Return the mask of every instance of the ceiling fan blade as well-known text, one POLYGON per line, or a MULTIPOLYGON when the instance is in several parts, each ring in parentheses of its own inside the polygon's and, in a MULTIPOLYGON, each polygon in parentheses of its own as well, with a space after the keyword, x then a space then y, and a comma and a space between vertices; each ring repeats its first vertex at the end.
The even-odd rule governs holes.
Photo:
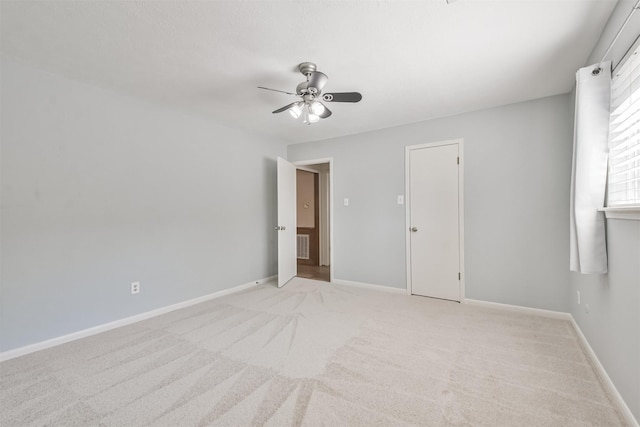
POLYGON ((290 95, 297 95, 297 94, 280 90, 273 89, 259 86, 258 88, 266 90, 278 92, 283 93, 290 95))
POLYGON ((324 105, 323 104, 324 109, 323 113, 318 116, 323 119, 327 118, 332 115, 332 112, 324 105))
POLYGON ((321 92, 324 86, 328 82, 328 77, 324 73, 318 72, 312 72, 310 74, 308 83, 307 88, 316 88, 318 93, 321 92))
POLYGON ((272 112, 274 114, 279 113, 285 111, 289 109, 295 105, 297 104, 297 102, 293 102, 293 103, 287 105, 272 112))
POLYGON ((326 93, 322 95, 322 99, 327 102, 350 102, 354 103, 358 102, 362 99, 362 95, 357 92, 344 92, 342 93, 326 93))

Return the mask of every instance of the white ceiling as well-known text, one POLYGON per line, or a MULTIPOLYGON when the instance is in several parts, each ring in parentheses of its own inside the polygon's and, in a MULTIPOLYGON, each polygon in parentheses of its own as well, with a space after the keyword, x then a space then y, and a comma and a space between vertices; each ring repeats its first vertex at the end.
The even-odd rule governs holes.
POLYGON ((221 124, 279 138, 290 143, 312 141, 400 125, 443 116, 567 92, 571 90, 576 70, 585 64, 617 0, 466 0, 378 1, 266 1, 1 1, 1 50, 4 56, 68 77, 203 116, 221 124), (325 92, 360 91, 364 99, 358 104, 330 104, 334 116, 308 127, 286 115, 270 112, 297 99, 291 96, 257 89, 259 85, 293 92, 304 77, 297 70, 298 63, 312 61, 329 77, 325 92))

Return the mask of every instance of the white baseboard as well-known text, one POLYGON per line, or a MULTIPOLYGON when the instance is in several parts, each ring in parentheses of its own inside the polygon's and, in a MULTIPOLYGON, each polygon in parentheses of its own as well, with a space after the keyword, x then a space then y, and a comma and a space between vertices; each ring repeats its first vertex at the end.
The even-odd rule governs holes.
POLYGON ((461 303, 482 307, 491 308, 526 314, 539 316, 549 318, 567 320, 571 320, 572 316, 568 313, 520 306, 470 299, 464 299, 461 303))
POLYGON ((331 283, 333 284, 347 286, 363 288, 373 290, 394 293, 406 294, 407 293, 406 289, 388 287, 388 286, 377 285, 346 280, 338 279, 334 279, 331 283))
POLYGON ((573 317, 570 313, 560 312, 498 303, 469 299, 465 299, 463 303, 477 306, 497 309, 520 313, 540 316, 550 318, 570 321, 578 337, 580 344, 589 358, 604 388, 630 427, 640 427, 640 426, 620 394, 593 350, 573 317))
POLYGON ((627 424, 631 427, 640 427, 637 421, 631 411, 613 383, 608 374, 590 345, 574 318, 570 315, 571 323, 579 339, 580 343, 590 360, 605 389, 616 406, 623 416, 627 424))
POLYGON ((250 282, 189 300, 163 307, 143 313, 107 323, 86 329, 62 336, 50 339, 0 353, 0 362, 8 360, 38 351, 94 335, 164 314, 173 311, 191 306, 200 303, 244 290, 260 284, 268 283, 274 280, 278 276, 272 276, 265 278, 250 282))

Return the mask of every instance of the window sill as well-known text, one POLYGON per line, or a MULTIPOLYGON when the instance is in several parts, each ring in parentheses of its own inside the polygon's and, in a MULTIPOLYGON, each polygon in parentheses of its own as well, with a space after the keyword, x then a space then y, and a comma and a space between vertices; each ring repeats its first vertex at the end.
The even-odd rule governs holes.
POLYGON ((604 212, 607 219, 640 220, 640 206, 635 206, 631 207, 607 207, 599 209, 599 210, 604 212))

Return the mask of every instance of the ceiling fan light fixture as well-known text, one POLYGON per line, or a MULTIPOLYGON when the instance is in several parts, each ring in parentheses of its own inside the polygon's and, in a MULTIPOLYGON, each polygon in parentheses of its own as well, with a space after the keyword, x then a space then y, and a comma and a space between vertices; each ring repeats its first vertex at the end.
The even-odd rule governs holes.
POLYGON ((320 117, 312 112, 307 108, 306 107, 303 111, 303 123, 310 125, 310 124, 315 123, 319 121, 320 117))
POLYGON ((325 112, 325 108, 323 104, 321 102, 317 101, 312 101, 309 106, 309 110, 314 114, 318 116, 320 116, 325 112))
POLYGON ((302 113, 302 109, 300 105, 302 103, 296 103, 288 110, 291 116, 295 119, 299 118, 302 113))

